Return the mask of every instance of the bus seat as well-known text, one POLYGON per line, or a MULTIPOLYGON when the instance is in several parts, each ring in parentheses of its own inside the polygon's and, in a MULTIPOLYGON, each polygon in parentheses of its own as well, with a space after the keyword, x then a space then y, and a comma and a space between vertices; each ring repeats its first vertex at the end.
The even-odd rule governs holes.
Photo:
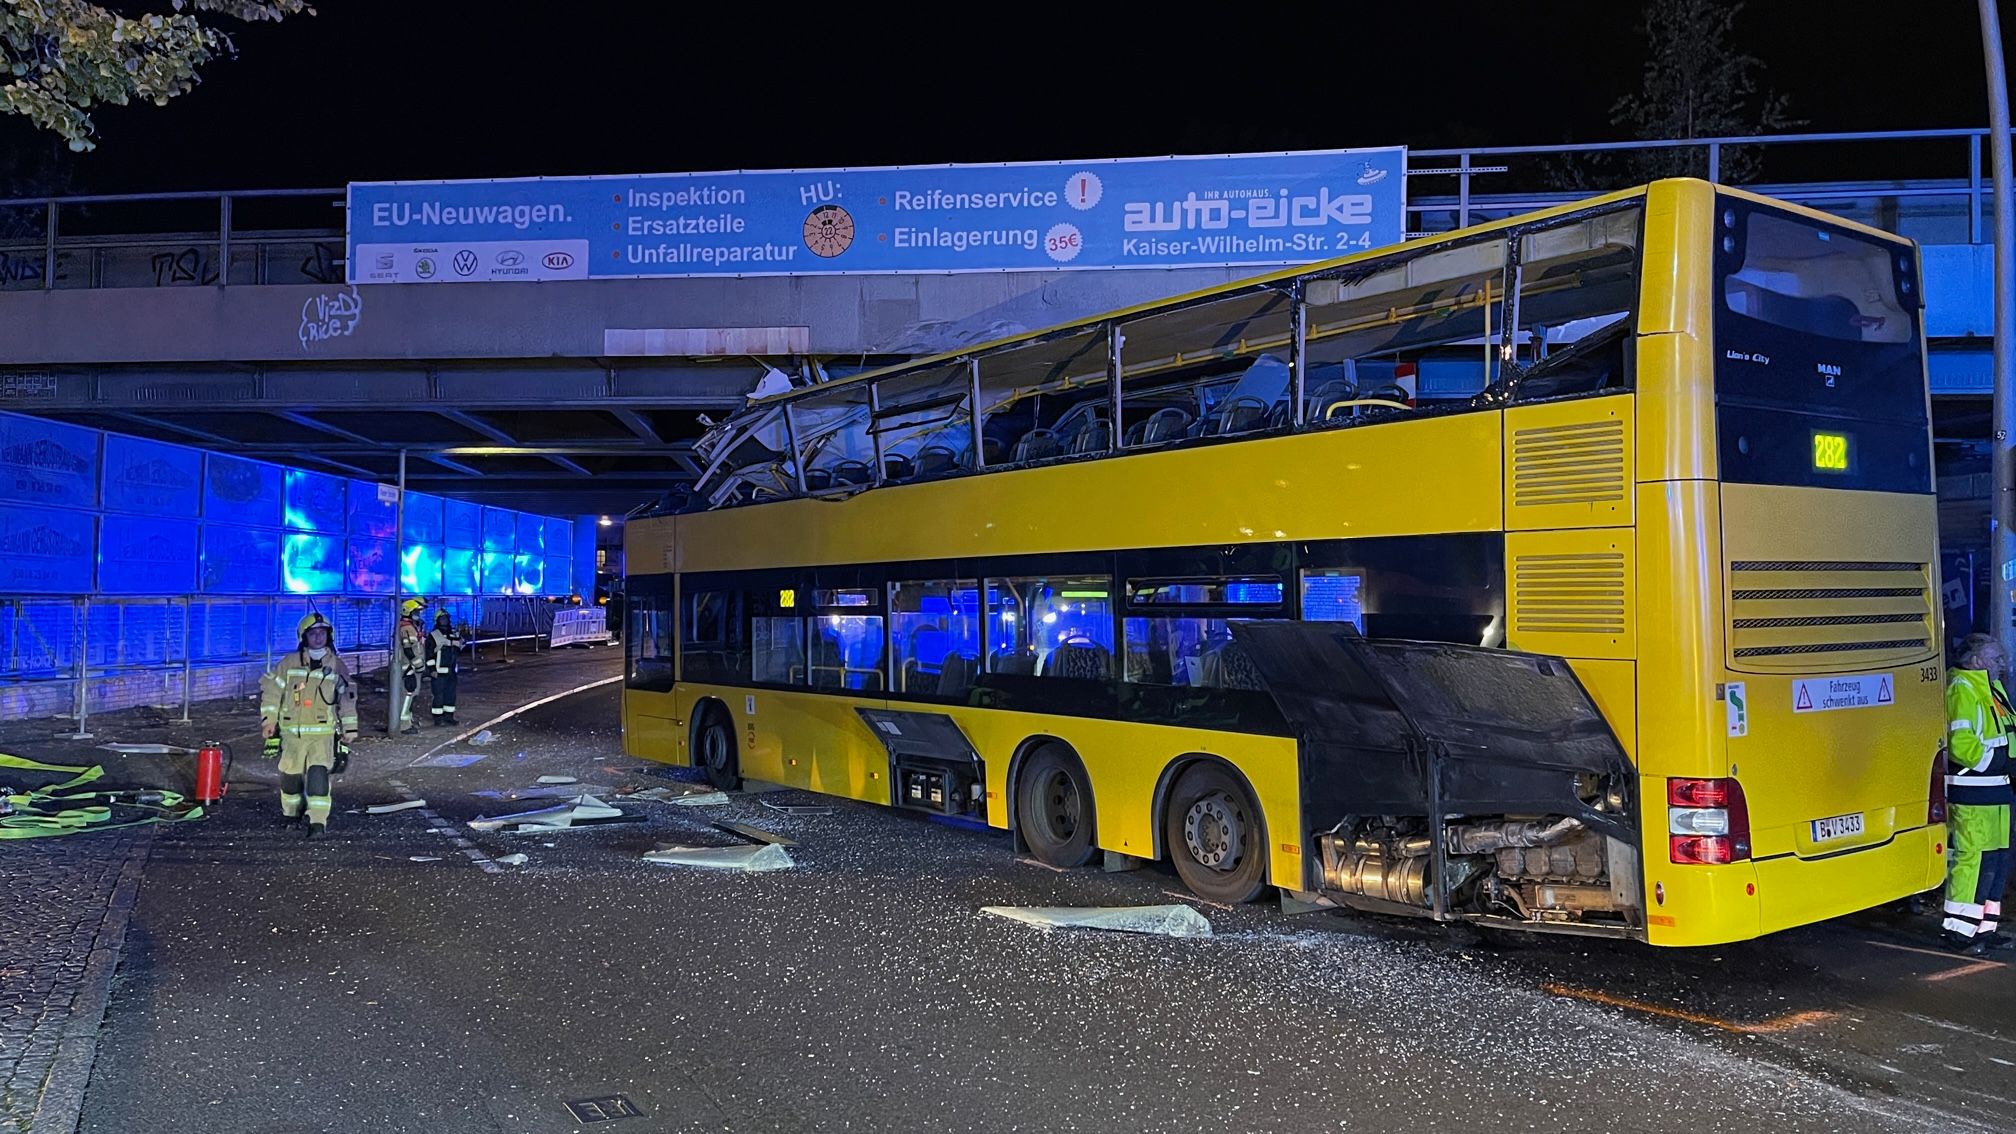
POLYGON ((1337 404, 1354 399, 1358 396, 1356 385, 1348 381, 1337 379, 1319 384, 1305 395, 1307 408, 1304 417, 1304 421, 1317 422, 1326 420, 1330 409, 1337 404))
POLYGON ((865 485, 870 483, 871 477, 868 465, 862 461, 849 459, 837 462, 832 467, 832 480, 835 485, 865 485))
POLYGON ((1202 684, 1208 687, 1250 690, 1263 690, 1264 686, 1258 669, 1244 649, 1230 637, 1208 641, 1201 659, 1202 684))
POLYGON ((990 656, 989 671, 998 674, 1025 676, 1033 676, 1036 671, 1036 659, 1031 655, 1020 652, 997 652, 990 656))
POLYGON ((1191 422, 1191 416, 1183 410, 1173 407, 1168 407, 1158 410, 1146 421, 1142 439, 1143 444, 1156 444, 1184 437, 1191 422))
POLYGON ((955 653, 946 655, 938 675, 936 691, 940 696, 963 696, 975 682, 978 666, 976 657, 955 653))
POLYGON ((1073 640, 1061 644, 1049 655, 1042 676, 1087 680, 1108 680, 1111 674, 1111 653, 1102 646, 1087 640, 1073 640))
POLYGON ((916 470, 911 458, 901 454, 887 454, 885 458, 885 481, 900 481, 909 479, 915 475, 916 470))
POLYGON ((833 480, 830 468, 821 467, 807 470, 805 476, 808 490, 819 490, 831 487, 833 480))
POLYGON ((1111 434, 1110 423, 1101 419, 1089 423, 1077 431, 1072 440, 1069 451, 1074 455, 1103 452, 1110 448, 1111 434))
POLYGON ((1055 457, 1062 453, 1062 446, 1056 433, 1051 429, 1037 428, 1029 431, 1016 443, 1011 459, 1012 463, 1023 463, 1055 457))
POLYGON ((916 462, 915 477, 922 478, 940 476, 957 470, 960 466, 959 458, 950 447, 934 445, 925 447, 919 452, 916 462))
POLYGON ((1247 432, 1265 425, 1270 408, 1266 402, 1255 396, 1240 395, 1227 399, 1205 421, 1199 435, 1206 436, 1225 436, 1247 432))

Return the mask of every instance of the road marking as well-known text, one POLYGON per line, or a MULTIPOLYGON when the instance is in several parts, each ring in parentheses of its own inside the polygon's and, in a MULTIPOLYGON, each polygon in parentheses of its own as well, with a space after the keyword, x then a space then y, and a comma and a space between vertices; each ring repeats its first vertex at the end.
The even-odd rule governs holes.
POLYGON ((1978 1038, 2016 1046, 2016 1039, 1983 1031, 1963 1024, 1914 1013, 1903 1013, 1905 1018, 1927 1025, 1959 1032, 1978 1038))
POLYGON ((1999 969, 2003 967, 1999 962, 1989 961, 1976 961, 1974 963, 1936 973, 1925 974, 1920 979, 1926 981, 1942 981, 1962 976, 1999 969))
MULTIPOLYGON (((487 873, 501 873, 503 868, 485 854, 472 842, 457 831, 452 822, 442 817, 429 807, 423 806, 415 810, 426 819, 430 827, 450 832, 450 842, 480 869, 487 873)), ((418 796, 403 782, 395 780, 388 782, 406 800, 419 800, 418 796)))
MULTIPOLYGON (((1976 960, 1937 972, 1922 974, 1917 978, 1924 981, 1943 981, 1956 977, 1975 974, 2005 967, 2001 961, 1976 960)), ((1872 940, 1864 943, 1884 948, 1927 956, 1948 962, 1961 962, 1961 958, 1949 952, 1872 940)))
POLYGON ((1607 1006, 1633 1010, 1738 1034, 1755 1035, 1777 1034, 1838 1018, 1838 1012, 1810 1010, 1791 1013, 1753 1024, 1743 1024, 1708 1015, 1591 990, 1580 989, 1547 981, 1541 985, 1542 990, 1554 995, 1578 999, 1607 1006))
POLYGON ((512 709, 499 716, 474 726, 430 749, 407 766, 411 768, 447 748, 462 742, 488 728, 532 709, 557 700, 622 680, 624 675, 618 674, 532 701, 512 709))

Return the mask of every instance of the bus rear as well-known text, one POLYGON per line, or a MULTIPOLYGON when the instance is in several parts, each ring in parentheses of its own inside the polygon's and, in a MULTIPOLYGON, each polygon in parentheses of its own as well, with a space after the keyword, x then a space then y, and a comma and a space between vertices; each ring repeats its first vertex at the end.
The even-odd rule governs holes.
MULTIPOLYGON (((1944 872, 1943 789, 1935 788, 1944 718, 1936 512, 1916 248, 1907 242, 1726 191, 1714 196, 1712 312, 1714 407, 1719 475, 1722 699, 1727 728, 1725 766, 1720 777, 1665 777, 1666 854, 1648 858, 1655 900, 1649 929, 1654 942, 1681 944, 1748 937, 1859 910, 1936 886, 1944 872), (1691 901, 1658 903, 1665 889, 1686 893, 1691 901)), ((1662 801, 1646 799, 1649 828, 1662 801)))

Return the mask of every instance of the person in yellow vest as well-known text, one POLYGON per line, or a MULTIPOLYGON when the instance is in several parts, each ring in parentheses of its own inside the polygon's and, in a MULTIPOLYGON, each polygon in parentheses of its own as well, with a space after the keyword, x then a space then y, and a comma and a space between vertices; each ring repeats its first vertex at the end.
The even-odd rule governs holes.
POLYGON ((411 735, 418 731, 412 715, 412 707, 420 688, 420 676, 426 668, 424 660, 424 637, 420 619, 425 607, 424 599, 408 599, 401 605, 401 615, 398 621, 397 646, 393 668, 399 682, 398 699, 399 708, 397 720, 387 731, 411 735))
POLYGON ((332 647, 332 627, 320 613, 312 613, 298 622, 298 648, 277 661, 262 679, 261 714, 266 756, 279 759, 281 813, 290 822, 305 818, 307 838, 324 835, 332 808, 331 777, 347 767, 349 747, 357 739, 358 721, 354 688, 341 658, 332 647))
POLYGON ((2002 895, 2008 879, 2012 803, 2010 739, 2016 716, 2002 681, 2008 660, 2000 644, 1989 635, 1976 633, 1964 638, 1949 672, 1947 699, 1949 722, 1947 753, 1948 838, 1954 855, 1944 894, 1943 936, 1949 947, 1972 956, 2010 946, 2012 939, 1998 931, 2002 895))

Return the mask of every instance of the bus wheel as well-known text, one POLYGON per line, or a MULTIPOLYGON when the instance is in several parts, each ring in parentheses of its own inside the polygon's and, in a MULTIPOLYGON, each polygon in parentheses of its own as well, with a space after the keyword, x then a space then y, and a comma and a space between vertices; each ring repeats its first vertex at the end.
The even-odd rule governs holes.
POLYGON ((1034 856, 1043 863, 1062 868, 1077 868, 1090 860, 1094 850, 1094 815, 1092 791, 1081 764, 1066 748, 1049 743, 1031 754, 1019 772, 1017 787, 1017 825, 1034 856))
POLYGON ((1179 876, 1194 894, 1209 901, 1236 904, 1255 900, 1265 888, 1266 862, 1260 812, 1244 786, 1221 766, 1205 762, 1182 772, 1171 792, 1164 813, 1164 840, 1179 876))
POLYGON ((703 718, 697 743, 698 762, 712 786, 725 791, 739 790, 742 785, 735 737, 731 722, 725 712, 718 707, 711 707, 703 718))

